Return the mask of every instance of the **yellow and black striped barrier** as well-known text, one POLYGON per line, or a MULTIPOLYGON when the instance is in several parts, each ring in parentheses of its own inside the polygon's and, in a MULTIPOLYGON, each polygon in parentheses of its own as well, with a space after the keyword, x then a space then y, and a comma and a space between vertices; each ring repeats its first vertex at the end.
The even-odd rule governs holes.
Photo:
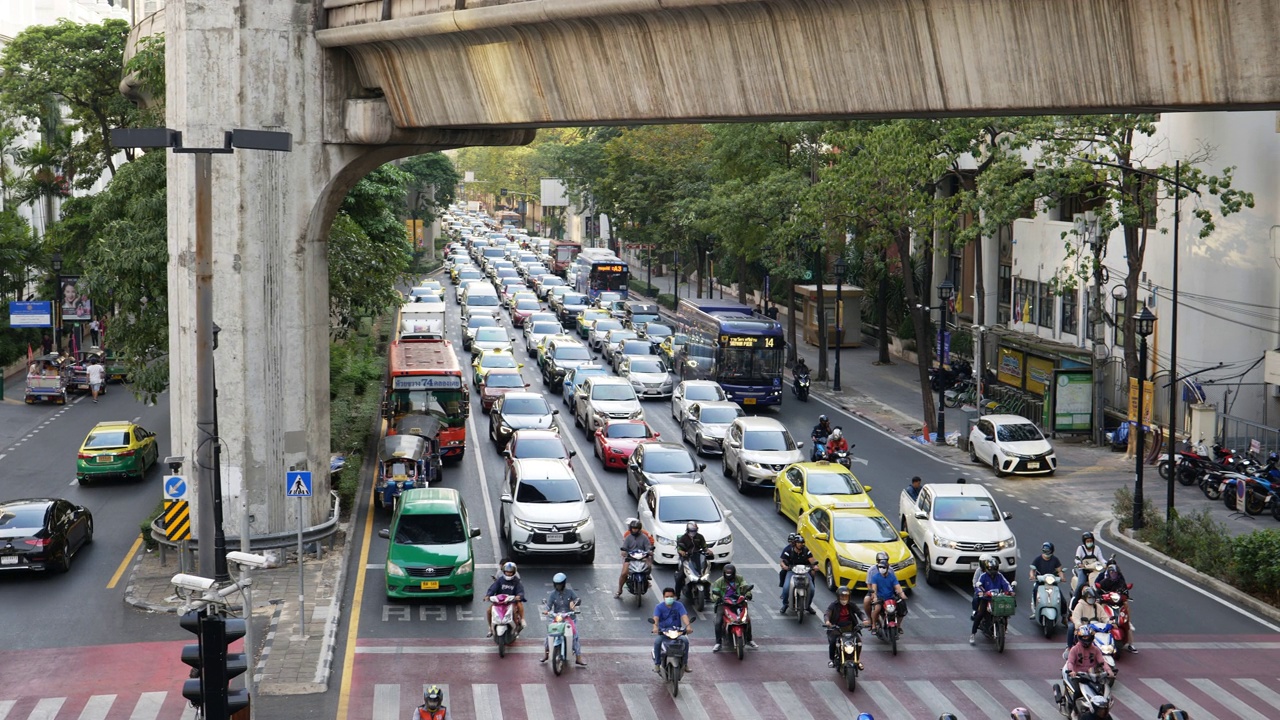
POLYGON ((175 542, 187 540, 191 538, 191 523, 189 502, 184 500, 165 501, 165 507, 163 515, 163 524, 168 539, 175 542))

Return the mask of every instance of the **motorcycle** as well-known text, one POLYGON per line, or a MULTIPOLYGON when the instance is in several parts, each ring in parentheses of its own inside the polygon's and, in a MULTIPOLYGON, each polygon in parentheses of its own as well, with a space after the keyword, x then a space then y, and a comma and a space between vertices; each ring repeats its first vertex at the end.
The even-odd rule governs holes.
POLYGON ((811 576, 812 568, 806 565, 795 565, 790 570, 792 581, 788 602, 788 606, 796 612, 798 623, 803 624, 812 596, 811 576))
POLYGON ((711 564, 707 554, 694 553, 681 560, 680 570, 684 575, 685 580, 683 589, 690 606, 700 612, 704 610, 711 591, 711 582, 710 578, 711 564))
POLYGON ((681 641, 681 637, 686 632, 678 628, 673 628, 662 633, 663 637, 659 659, 659 663, 664 681, 668 686, 673 697, 679 697, 679 683, 685 668, 687 645, 681 641))
POLYGON ((1246 514, 1255 516, 1265 512, 1267 504, 1271 501, 1273 482, 1263 477, 1250 477, 1231 473, 1227 473, 1224 478, 1220 488, 1221 497, 1226 507, 1234 512, 1239 510, 1239 492, 1238 485, 1243 484, 1243 510, 1246 514))
POLYGON ((1112 635, 1116 646, 1123 646, 1131 642, 1130 632, 1132 628, 1130 615, 1126 602, 1129 598, 1128 593, 1112 592, 1100 594, 1099 602, 1107 608, 1111 617, 1112 627, 1112 635))
POLYGON ((1016 613, 1016 597, 1013 592, 1007 593, 990 591, 985 594, 989 602, 988 610, 981 621, 980 628, 984 635, 994 641, 997 651, 1002 653, 1005 646, 1008 618, 1016 613))
POLYGON ((548 636, 550 659, 553 670, 556 676, 560 676, 567 665, 567 657, 573 646, 573 638, 576 631, 576 627, 573 619, 578 615, 577 609, 566 613, 541 613, 545 617, 549 617, 548 628, 548 636))
POLYGON ((794 395, 801 401, 807 402, 809 396, 811 383, 810 374, 805 372, 796 375, 792 387, 794 395))
POLYGON ((1093 632, 1093 643, 1102 655, 1105 663, 1114 671, 1116 667, 1117 656, 1117 648, 1113 622, 1094 620, 1089 625, 1093 632))
MULTIPOLYGON (((835 670, 844 679, 847 690, 851 692, 856 690, 858 676, 861 670, 860 655, 862 647, 861 633, 862 629, 861 624, 855 622, 850 631, 842 633, 836 644, 835 670)), ((835 629, 834 625, 826 624, 827 629, 835 629)))
POLYGON ((493 596, 490 611, 493 628, 493 639, 498 648, 499 657, 505 657, 507 647, 517 639, 521 630, 515 619, 515 605, 520 602, 519 596, 499 594, 493 596))
MULTIPOLYGON (((1083 569, 1086 573, 1086 586, 1093 586, 1099 573, 1103 570, 1103 564, 1100 559, 1092 557, 1088 557, 1074 567, 1077 569, 1083 569)), ((1073 573, 1072 582, 1072 598, 1078 598, 1080 593, 1079 582, 1078 576, 1073 573)))
MULTIPOLYGON (((892 654, 896 656, 898 639, 901 632, 899 613, 900 609, 899 603, 904 602, 891 597, 881 603, 881 610, 878 615, 874 629, 875 634, 890 645, 892 654)), ((904 605, 901 609, 905 609, 904 605)))
MULTIPOLYGON (((826 458, 829 462, 834 462, 852 471, 852 461, 848 451, 841 450, 830 452, 826 458)), ((855 447, 851 442, 849 448, 855 447)))
POLYGON ((627 591, 636 597, 637 607, 641 607, 651 582, 651 570, 647 560, 653 553, 635 550, 628 555, 628 571, 626 585, 627 591))
POLYGON ((827 436, 812 436, 811 462, 816 462, 825 456, 826 450, 827 436))
POLYGON ((744 658, 746 645, 745 632, 748 621, 747 603, 751 596, 751 586, 747 586, 748 590, 745 594, 726 597, 721 600, 724 607, 724 638, 732 647, 735 654, 740 661, 744 658))
POLYGON ((1085 715, 1093 713, 1093 697, 1098 696, 1105 698, 1108 709, 1115 703, 1112 694, 1113 678, 1101 672, 1079 673, 1070 673, 1064 665, 1062 672, 1063 683, 1054 685, 1053 689, 1055 702, 1063 715, 1073 720, 1085 715))
POLYGON ((1045 574, 1037 577, 1034 592, 1034 609, 1033 618, 1040 627, 1045 638, 1051 638, 1060 620, 1061 604, 1061 590, 1058 585, 1059 577, 1055 574, 1045 574))

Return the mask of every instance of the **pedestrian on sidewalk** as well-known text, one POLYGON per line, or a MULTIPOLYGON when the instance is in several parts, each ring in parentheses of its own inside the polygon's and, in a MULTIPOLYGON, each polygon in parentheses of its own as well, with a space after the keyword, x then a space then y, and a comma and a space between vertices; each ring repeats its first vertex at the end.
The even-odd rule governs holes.
POLYGON ((95 318, 89 323, 89 327, 91 339, 91 344, 94 346, 99 346, 100 332, 101 327, 99 319, 95 318))

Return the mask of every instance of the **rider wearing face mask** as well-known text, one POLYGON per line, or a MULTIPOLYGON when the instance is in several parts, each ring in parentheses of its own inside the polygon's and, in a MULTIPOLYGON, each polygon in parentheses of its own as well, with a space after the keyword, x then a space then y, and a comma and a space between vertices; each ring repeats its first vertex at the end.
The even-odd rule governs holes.
MULTIPOLYGON (((730 595, 739 597, 746 596, 749 600, 752 588, 736 571, 736 566, 732 563, 724 566, 723 575, 712 584, 711 593, 716 607, 715 624, 715 643, 711 651, 717 652, 721 649, 724 630, 724 608, 722 600, 730 595)), ((744 635, 748 647, 756 650, 759 646, 753 641, 752 626, 749 616, 744 629, 744 635)))
POLYGON ((1129 586, 1114 560, 1109 560, 1105 569, 1097 578, 1095 585, 1100 595, 1114 592, 1120 595, 1122 599, 1122 604, 1126 617, 1130 618, 1129 626, 1125 630, 1129 641, 1125 646, 1126 650, 1132 653, 1138 652, 1132 641, 1133 637, 1132 623, 1128 605, 1129 586))
POLYGON ((827 607, 825 615, 825 623, 828 627, 827 631, 829 660, 828 667, 835 667, 837 643, 843 633, 852 632, 854 625, 861 624, 865 621, 865 617, 859 609, 857 605, 851 602, 852 591, 846 586, 842 586, 837 591, 837 600, 827 607))
POLYGON ((1091 587, 1086 587, 1082 593, 1081 600, 1077 602, 1071 616, 1067 637, 1068 649, 1075 644, 1078 630, 1096 620, 1106 622, 1106 617, 1097 602, 1097 591, 1091 587))
POLYGON ((637 519, 631 519, 627 533, 623 536, 621 546, 622 567, 615 598, 620 598, 624 589, 628 574, 629 556, 631 552, 636 551, 649 553, 646 563, 652 574, 652 553, 654 549, 652 538, 642 530, 641 522, 637 519))
MULTIPOLYGON (((683 559, 690 556, 691 553, 701 553, 708 556, 709 561, 710 552, 705 537, 701 535, 696 522, 689 522, 686 526, 686 532, 676 539, 677 554, 683 559)), ((684 574, 680 569, 678 562, 675 580, 675 587, 678 598, 683 596, 684 574)))
MULTIPOLYGON (((492 602, 493 597, 500 594, 518 597, 519 601, 514 604, 515 620, 521 629, 525 628, 523 605, 526 600, 525 592, 514 562, 505 562, 501 569, 501 573, 493 582, 485 594, 486 601, 492 602)), ((489 632, 487 637, 493 637, 492 613, 489 612, 489 632)))
MULTIPOLYGON (((1055 547, 1053 543, 1047 541, 1042 544, 1041 553, 1032 560, 1029 571, 1034 595, 1039 576, 1050 575, 1056 575, 1060 581, 1064 581, 1065 577, 1061 562, 1054 553, 1055 547)), ((1063 623, 1067 622, 1067 607, 1064 593, 1059 592, 1060 605, 1059 616, 1063 623)), ((1035 620, 1035 604, 1033 601, 1030 619, 1035 620)))
POLYGON ((1080 567, 1086 559, 1092 559, 1101 564, 1102 559, 1098 553, 1093 532, 1085 531, 1081 537, 1081 545, 1077 548, 1074 561, 1075 565, 1074 571, 1077 583, 1075 601, 1080 598, 1082 589, 1088 584, 1088 571, 1080 567))

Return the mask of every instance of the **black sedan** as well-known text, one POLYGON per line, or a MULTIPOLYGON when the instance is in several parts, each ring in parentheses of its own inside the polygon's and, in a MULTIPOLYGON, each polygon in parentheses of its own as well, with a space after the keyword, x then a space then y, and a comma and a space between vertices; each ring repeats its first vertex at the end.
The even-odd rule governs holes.
POLYGON ((0 572, 16 570, 44 571, 52 569, 64 572, 69 571, 73 556, 93 539, 93 521, 91 513, 85 508, 61 499, 40 498, 0 502, 0 572))
POLYGON ((640 498, 650 485, 672 483, 692 483, 705 484, 701 473, 707 465, 697 462, 689 452, 680 443, 666 442, 645 442, 637 445, 627 464, 626 488, 629 494, 640 498))

